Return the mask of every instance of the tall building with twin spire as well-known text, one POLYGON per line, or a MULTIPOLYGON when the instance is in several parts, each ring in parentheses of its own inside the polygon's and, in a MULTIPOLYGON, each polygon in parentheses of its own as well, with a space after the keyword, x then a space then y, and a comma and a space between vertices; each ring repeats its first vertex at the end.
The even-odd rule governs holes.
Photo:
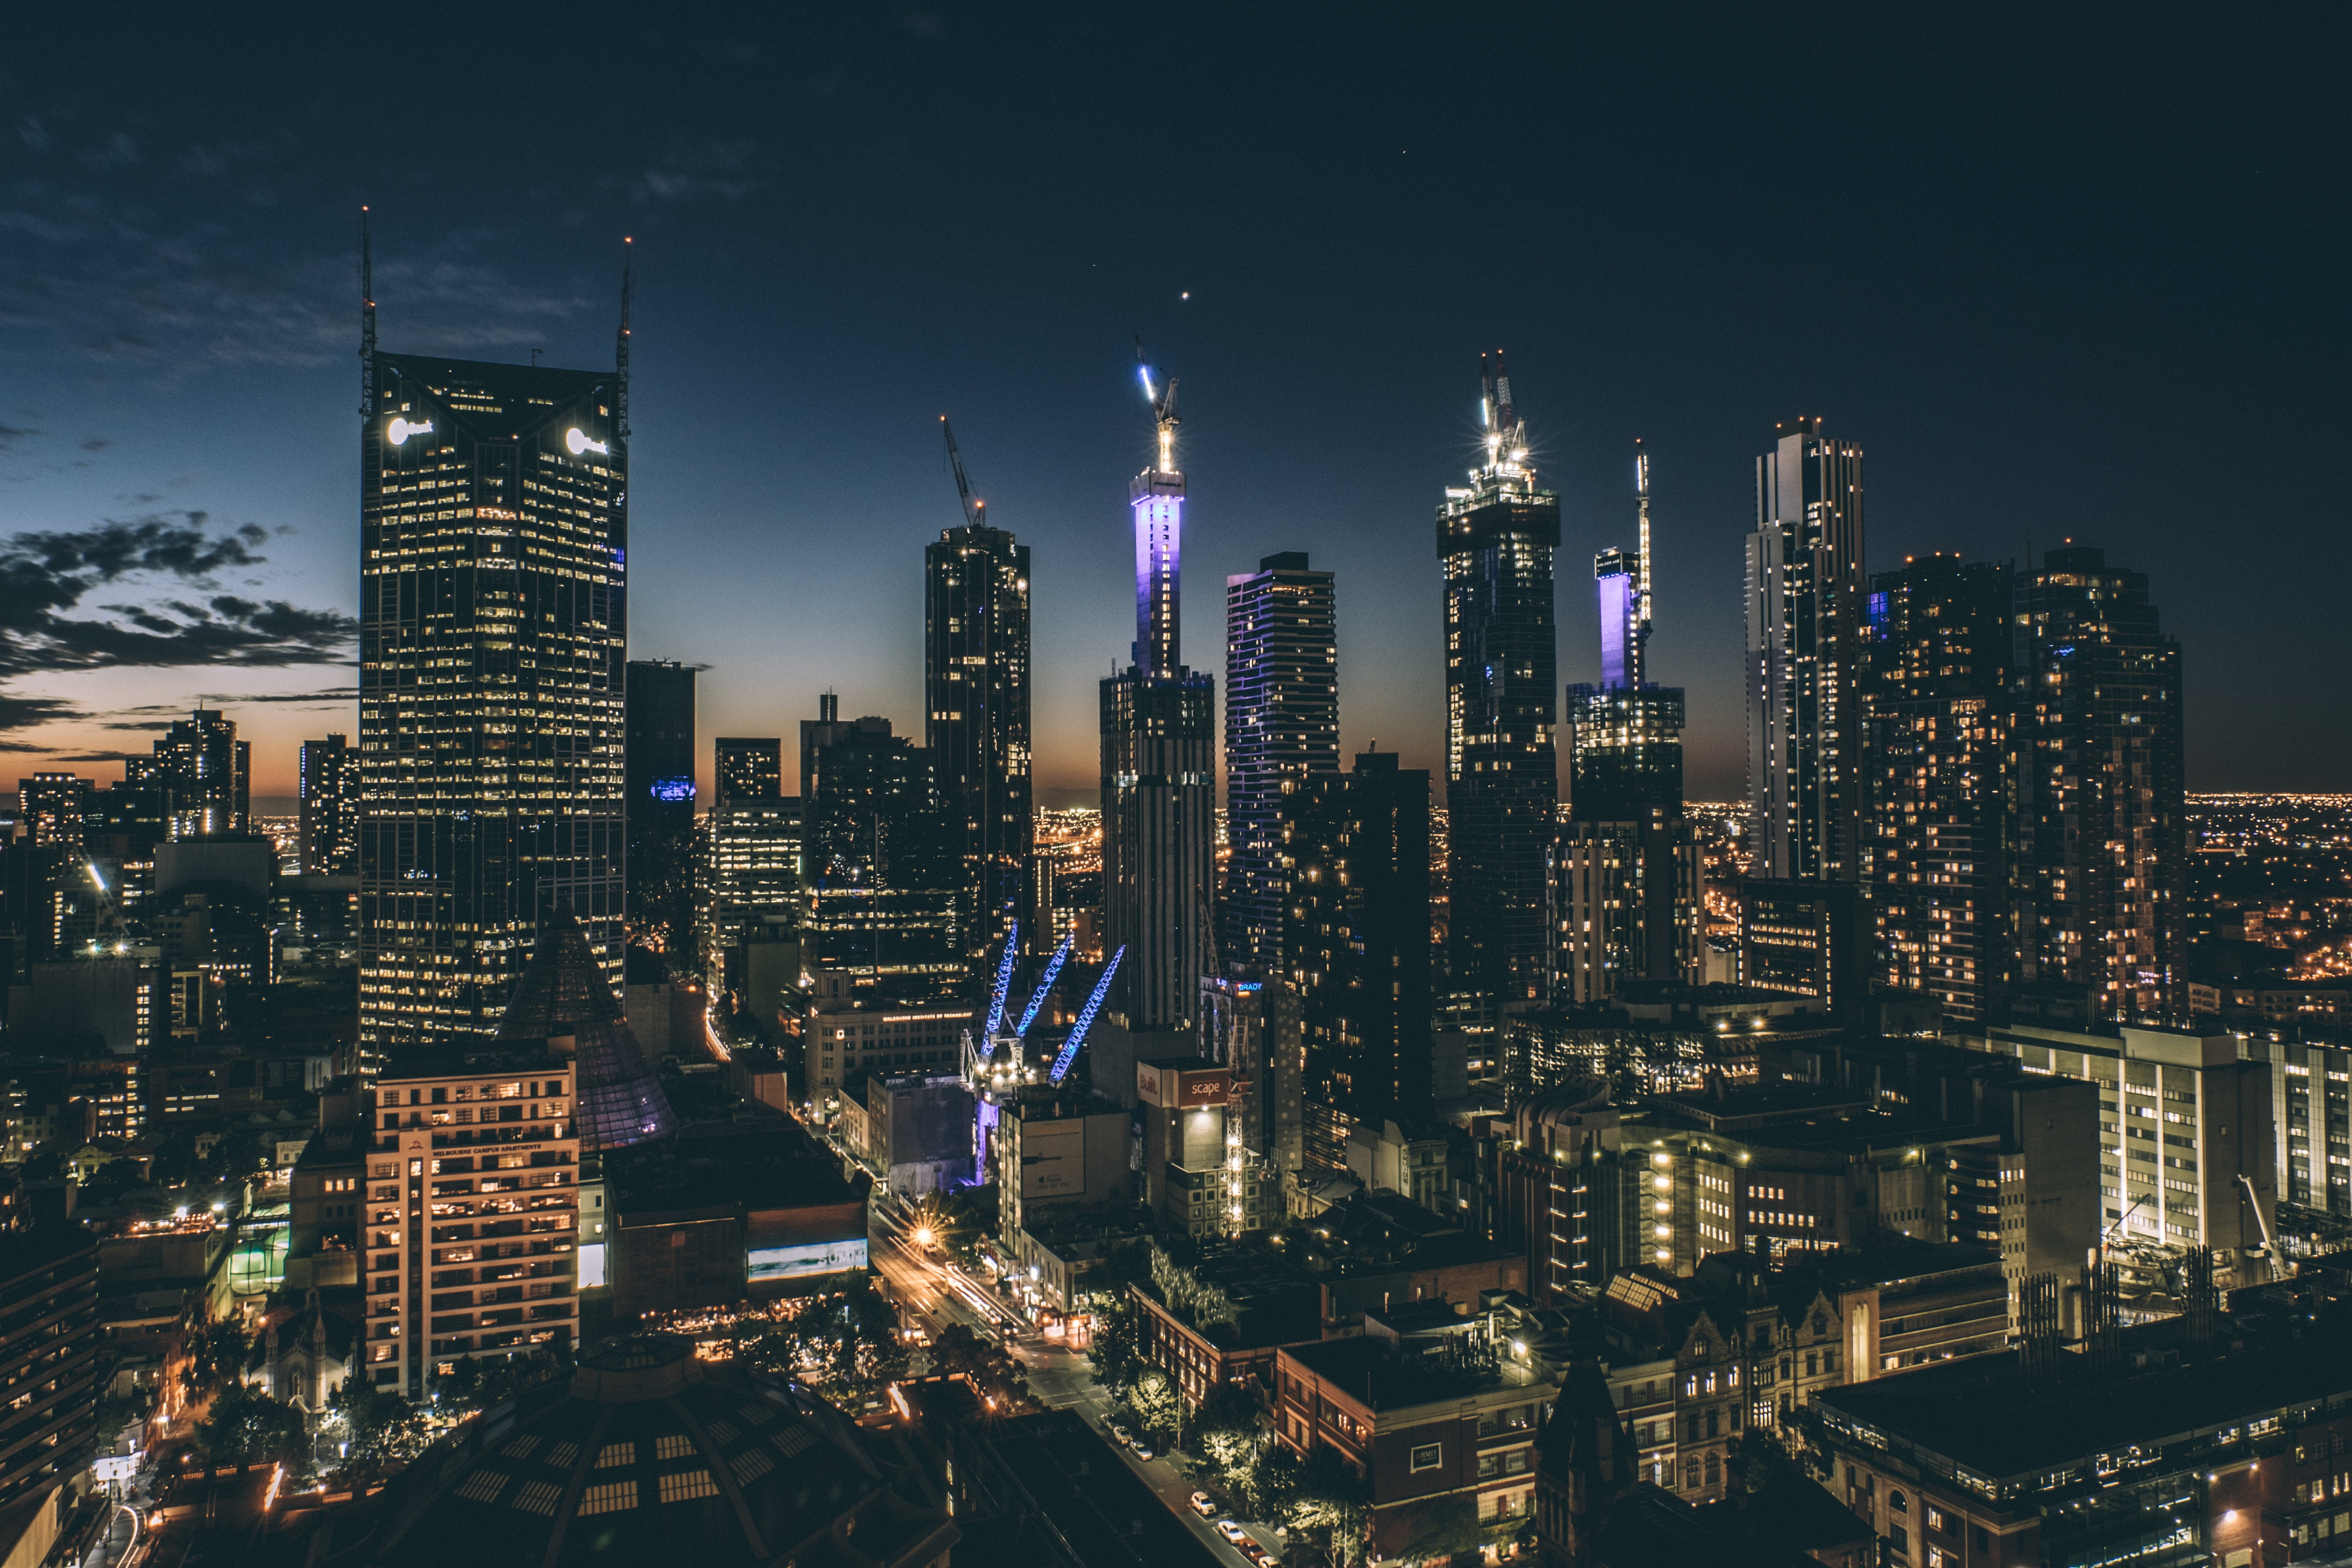
POLYGON ((490 1034, 543 923, 562 909, 574 914, 613 986, 622 978, 625 858, 624 770, 626 639, 628 309, 626 279, 614 367, 568 370, 378 353, 363 233, 361 440, 360 675, 361 1050, 375 1062, 394 1047, 438 1045, 490 1034))
POLYGON ((1449 488, 1436 516, 1437 552, 1444 563, 1447 720, 1446 770, 1449 885, 1448 950, 1452 985, 1496 1012, 1541 1004, 1549 985, 1547 869, 1557 804, 1557 666, 1553 557, 1560 537, 1558 497, 1536 487, 1524 425, 1517 416, 1500 353, 1482 365, 1482 459, 1466 488, 1449 488))
POLYGON ((1131 1034, 1186 1028, 1199 1003, 1200 981, 1209 968, 1209 911, 1215 867, 1214 678, 1181 663, 1179 622, 1185 475, 1175 466, 1176 387, 1144 364, 1140 373, 1156 417, 1157 459, 1129 485, 1136 553, 1137 632, 1131 665, 1101 682, 1100 697, 1103 903, 1109 951, 1124 950, 1112 1002, 1131 1034))

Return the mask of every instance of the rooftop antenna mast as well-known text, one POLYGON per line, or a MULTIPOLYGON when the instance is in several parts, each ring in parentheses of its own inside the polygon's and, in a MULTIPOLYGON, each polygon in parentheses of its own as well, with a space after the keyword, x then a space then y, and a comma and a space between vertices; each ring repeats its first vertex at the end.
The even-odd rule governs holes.
POLYGON ((629 356, 633 295, 633 237, 624 237, 624 267, 620 316, 616 338, 616 387, 615 410, 617 432, 625 442, 630 435, 628 410, 629 356))
POLYGON ((985 525, 985 500, 973 495, 948 416, 941 415, 940 420, 946 448, 966 521, 969 526, 976 528, 985 525))
POLYGON ((375 356, 377 342, 376 307, 372 284, 372 257, 368 206, 362 205, 360 217, 359 279, 362 305, 362 340, 359 353, 362 363, 362 403, 360 411, 363 417, 375 413, 375 356))

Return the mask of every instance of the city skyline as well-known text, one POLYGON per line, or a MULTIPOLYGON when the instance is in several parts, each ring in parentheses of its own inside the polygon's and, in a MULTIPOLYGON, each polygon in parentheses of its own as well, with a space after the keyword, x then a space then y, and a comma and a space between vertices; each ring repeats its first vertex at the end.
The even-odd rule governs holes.
MULTIPOLYGON (((1561 134, 1591 139, 1530 220, 1553 237, 1601 214, 1566 281, 1475 270, 1414 239, 1341 263, 1325 230, 1345 192, 1393 184, 1380 226, 1391 237, 1442 208, 1469 157, 1452 88, 1304 146, 1282 209, 1237 128, 1193 132, 1171 176, 1218 221, 1149 258, 1113 243, 1124 200, 1086 200, 1032 237, 989 215, 951 273, 899 258, 900 207, 947 222, 956 198, 898 152, 869 182, 793 173, 795 150, 884 150, 868 117, 902 100, 871 77, 873 57, 907 50, 919 81, 946 68, 937 39, 848 27, 814 44, 867 94, 860 111, 635 135, 682 102, 681 60, 727 53, 691 29, 646 54, 645 90, 583 157, 583 181, 551 180, 518 205, 461 177, 415 186, 410 149, 324 105, 300 108, 302 147, 253 142, 240 109, 162 85, 140 121, 37 94, 6 158, 26 175, 4 341, 20 372, 4 413, 15 527, 68 533, 158 512, 205 511, 213 536, 252 526, 267 565, 220 574, 223 593, 353 615, 348 427, 335 415, 349 370, 350 216, 373 200, 387 332, 467 357, 598 363, 624 232, 640 238, 639 520, 631 657, 703 663, 709 735, 788 733, 799 709, 775 691, 838 684, 846 708, 912 725, 921 710, 920 544, 957 517, 931 426, 949 412, 997 517, 1037 552, 1037 801, 1055 805, 1091 794, 1094 679, 1124 650, 1116 488, 1141 457, 1123 346, 1138 329, 1188 378, 1195 577, 1301 549, 1342 572, 1343 750, 1396 746, 1407 766, 1439 766, 1443 678, 1428 650, 1438 593, 1417 536, 1426 474, 1462 468, 1475 416, 1461 389, 1470 354, 1507 346, 1528 402, 1537 464, 1560 493, 1570 560, 1619 537, 1632 438, 1660 455, 1661 567, 1686 587, 1664 603, 1657 680, 1690 690, 1689 794, 1722 800, 1744 788, 1736 590, 1749 458, 1774 421, 1812 412, 1872 452, 1877 491, 1869 571, 1937 549, 2010 562, 2073 536, 2146 569, 2182 641, 2193 788, 2315 788, 2344 774, 2347 741, 2287 742, 2284 703, 2336 701, 2347 676, 2316 656, 2298 693, 2263 677, 2282 652, 2232 634, 2252 616, 2273 621, 2292 663, 2326 616, 2327 573, 2266 585, 2184 575, 2208 531, 2268 526, 2292 552, 2341 508, 2326 479, 2322 363, 2343 320, 2303 268, 2307 216, 2267 202, 2227 255, 2203 236, 2292 109, 2242 121, 2220 88, 2085 187, 2104 143, 2064 121, 2030 161, 2025 130, 1984 139, 1969 107, 1949 128, 1871 95, 1843 126, 1803 121, 1880 238, 1804 263, 1844 305, 1833 330, 1798 341, 1766 309, 1794 276, 1761 245, 1703 270, 1694 243, 1750 219, 1755 155, 1720 143, 1720 110, 1644 143, 1606 128, 1608 110, 1649 92, 1647 123, 1675 122, 1755 40, 1737 30, 1664 41, 1600 21, 1574 37, 1619 49, 1627 81, 1585 83, 1569 131, 1542 132, 1534 151, 1557 163, 1561 134), (790 190, 840 221, 861 279, 795 239, 755 268, 790 190), (40 181, 70 167, 99 203, 150 215, 127 238, 65 220, 40 181), (762 583, 813 572, 845 584, 830 614, 773 617, 762 583), (2183 387, 2210 449, 2262 449, 2260 465, 2177 461, 2183 387), (2003 283, 1981 262, 2027 241, 2073 259, 2003 283), (2003 502, 1983 504, 1985 423, 2011 426, 2003 502), (196 258, 158 309, 152 249, 196 258), (2085 305, 2096 290, 2128 255, 2132 300, 2085 305), (2137 197, 2181 170, 2165 216, 2137 197), (1970 219, 1948 256, 1916 243, 1970 219), (1640 222, 1609 213, 1632 189, 1640 222), (765 570, 707 571, 715 555, 765 570)), ((5 689, 28 724, 0 739, 19 775, 143 746, 137 731, 214 698, 256 742, 257 796, 290 797, 299 740, 355 724, 349 700, 283 700, 352 684, 336 664, 61 668, 20 657, 5 689)), ((982 209, 1024 213, 1087 177, 1095 153, 1023 174, 1007 159, 1035 123, 997 108, 956 164, 982 209)), ((1559 585, 1562 679, 1589 679, 1591 604, 1572 580, 1559 585)), ((1851 41, 1860 67, 1909 58, 1917 37, 1888 24, 1851 41)), ((1028 37, 945 18, 943 38, 992 58, 1028 37)), ((1385 82, 1402 68, 1393 45, 1341 38, 1342 54, 1385 82)), ((1321 79, 1300 83, 1286 118, 1338 101, 1321 79)), ((1214 646, 1215 605, 1188 605, 1195 649, 1214 646)), ((450 102, 464 82, 425 70, 415 90, 450 102)), ((2017 94, 2038 68, 2013 65, 1991 79, 2017 94)), ((2082 112, 2132 106, 2093 83, 2082 112)), ((945 132, 928 116, 908 131, 918 151, 945 132)))

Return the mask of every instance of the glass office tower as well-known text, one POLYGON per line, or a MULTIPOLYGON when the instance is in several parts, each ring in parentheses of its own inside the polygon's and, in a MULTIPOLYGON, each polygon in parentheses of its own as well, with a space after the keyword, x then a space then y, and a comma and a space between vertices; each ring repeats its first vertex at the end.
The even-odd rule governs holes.
POLYGON ((1436 541, 1444 573, 1450 964, 1452 984, 1496 1012, 1540 1003, 1549 983, 1546 908, 1547 868, 1558 797, 1555 728, 1558 704, 1554 554, 1560 537, 1558 497, 1536 487, 1524 425, 1517 416, 1500 353, 1482 372, 1483 459, 1467 488, 1450 488, 1436 517, 1436 541))
POLYGON ((541 928, 561 909, 575 914, 611 985, 619 986, 623 952, 627 460, 625 368, 577 370, 374 353, 372 302, 366 323, 367 403, 361 429, 361 1047, 365 1057, 489 1034, 541 928))

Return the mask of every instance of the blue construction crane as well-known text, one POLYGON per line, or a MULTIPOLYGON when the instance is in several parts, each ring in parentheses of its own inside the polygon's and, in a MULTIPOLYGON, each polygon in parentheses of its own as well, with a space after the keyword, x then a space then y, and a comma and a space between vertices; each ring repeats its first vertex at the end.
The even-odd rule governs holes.
POLYGON ((1107 995, 1117 968, 1126 950, 1123 944, 1113 955, 1090 997, 1053 1065, 1049 1080, 1056 1086, 1061 1082, 1073 1064, 1085 1037, 1107 995))
POLYGON ((1051 958, 1041 981, 1014 1030, 1015 1038, 1025 1038, 1025 1033, 1040 1011, 1072 949, 1074 937, 1074 933, 1065 937, 1051 958))
POLYGON ((1018 925, 1016 921, 1010 928, 994 984, 984 1037, 992 1039, 1002 1027, 1007 992, 1017 957, 1018 925))

